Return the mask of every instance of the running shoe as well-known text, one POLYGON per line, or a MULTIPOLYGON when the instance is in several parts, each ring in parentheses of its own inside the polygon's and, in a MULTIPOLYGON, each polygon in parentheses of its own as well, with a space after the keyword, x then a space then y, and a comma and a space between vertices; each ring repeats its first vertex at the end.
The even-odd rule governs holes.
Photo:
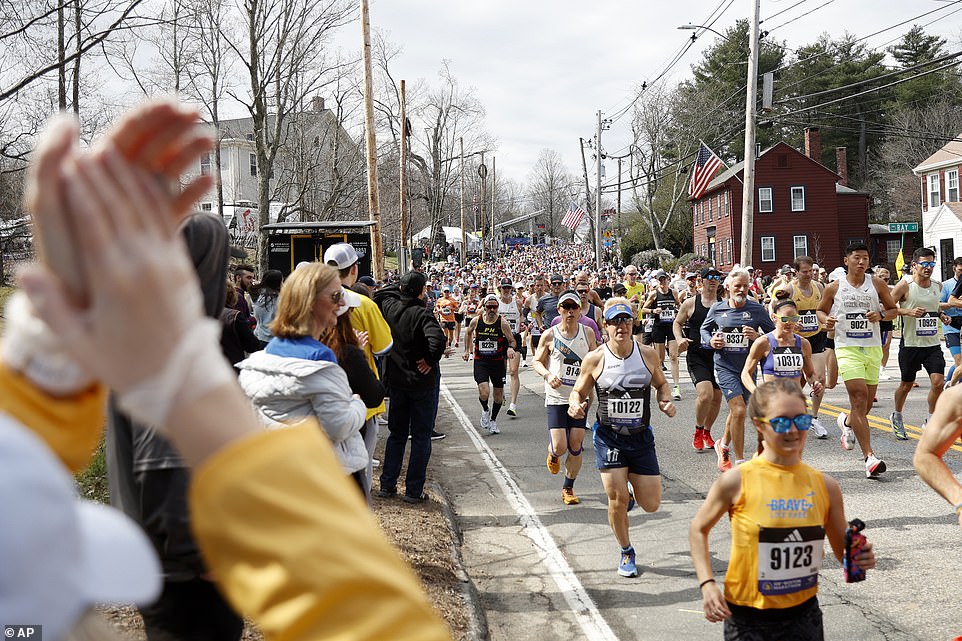
POLYGON ((488 431, 492 434, 500 434, 500 429, 499 429, 495 420, 489 420, 488 431))
POLYGON ((715 442, 711 436, 709 429, 706 428, 702 430, 703 448, 707 450, 708 449, 713 449, 715 446, 715 442))
POLYGON ((828 431, 818 418, 815 418, 812 423, 811 430, 815 437, 823 440, 828 438, 828 431))
POLYGON ((433 441, 444 440, 442 439, 446 438, 446 434, 444 433, 439 432, 435 430, 432 430, 431 437, 429 438, 433 441))
POLYGON ((380 425, 388 425, 388 421, 387 418, 385 414, 381 414, 377 416, 377 424, 380 425))
POLYGON ((629 482, 626 488, 628 488, 629 500, 628 500, 626 512, 629 512, 633 510, 636 504, 633 487, 629 482))
POLYGON ((904 425, 903 417, 901 412, 893 412, 890 416, 890 422, 894 434, 898 440, 908 440, 908 438, 904 425))
POLYGON ((680 388, 679 384, 674 386, 673 395, 673 400, 681 400, 680 388))
POLYGON ((878 458, 873 453, 865 459, 866 478, 877 478, 878 475, 886 471, 886 466, 885 462, 878 458))
POLYGON ((580 498, 575 495, 572 488, 566 488, 568 487, 562 489, 562 498, 565 505, 575 505, 580 503, 580 498))
POLYGON ((547 456, 547 460, 546 462, 548 470, 551 474, 558 474, 560 470, 560 458, 550 453, 547 456))
POLYGON ((490 413, 487 409, 481 412, 480 424, 481 428, 485 429, 489 429, 490 423, 490 413))
POLYGON ((522 361, 521 366, 523 368, 527 368, 529 367, 526 361, 522 361))
POLYGON ((703 429, 696 427, 694 433, 692 444, 693 449, 697 452, 702 452, 704 448, 703 433, 703 429))
POLYGON ((507 410, 507 415, 513 418, 517 416, 517 413, 516 404, 512 402, 507 410))
POLYGON ((847 414, 843 412, 837 416, 837 424, 841 431, 840 440, 842 448, 846 450, 851 450, 855 443, 855 435, 851 428, 846 424, 847 414))
POLYGON ((722 445, 722 441, 715 441, 714 446, 718 460, 717 466, 720 472, 724 472, 731 469, 732 466, 730 456, 730 448, 722 445))
POLYGON ((635 552, 633 548, 629 547, 627 550, 623 550, 620 554, 620 561, 618 569, 618 574, 623 577, 637 577, 638 573, 635 561, 635 552))

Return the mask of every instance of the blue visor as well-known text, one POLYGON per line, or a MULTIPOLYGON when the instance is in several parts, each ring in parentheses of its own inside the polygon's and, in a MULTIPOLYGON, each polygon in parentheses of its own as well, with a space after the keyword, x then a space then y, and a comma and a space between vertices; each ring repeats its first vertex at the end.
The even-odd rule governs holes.
POLYGON ((623 316, 633 317, 634 315, 632 309, 627 305, 622 303, 618 303, 605 310, 604 315, 605 320, 610 320, 618 316, 623 316))

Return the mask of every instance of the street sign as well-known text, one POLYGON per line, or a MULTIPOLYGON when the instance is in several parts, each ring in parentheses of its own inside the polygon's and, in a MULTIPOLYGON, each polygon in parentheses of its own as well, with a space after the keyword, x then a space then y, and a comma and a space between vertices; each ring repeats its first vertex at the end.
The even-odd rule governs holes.
POLYGON ((612 233, 611 230, 604 230, 603 235, 604 238, 609 239, 612 237, 612 233))
POLYGON ((918 232, 918 223, 913 222, 909 223, 888 223, 889 233, 909 233, 918 232))
POLYGON ((478 167, 478 173, 479 177, 483 180, 486 179, 487 174, 487 170, 486 165, 482 163, 478 167))

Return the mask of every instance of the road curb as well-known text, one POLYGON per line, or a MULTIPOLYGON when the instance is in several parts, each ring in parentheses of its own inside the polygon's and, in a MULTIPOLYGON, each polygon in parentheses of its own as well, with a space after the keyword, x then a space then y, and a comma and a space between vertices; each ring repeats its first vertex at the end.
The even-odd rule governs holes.
POLYGON ((461 552, 463 541, 463 536, 448 498, 442 486, 436 482, 429 482, 429 486, 434 494, 440 498, 440 503, 451 537, 451 558, 454 564, 460 584, 461 592, 465 601, 468 605, 467 612, 469 621, 468 630, 468 637, 473 641, 486 641, 490 636, 486 615, 481 604, 480 594, 475 584, 467 572, 461 552))

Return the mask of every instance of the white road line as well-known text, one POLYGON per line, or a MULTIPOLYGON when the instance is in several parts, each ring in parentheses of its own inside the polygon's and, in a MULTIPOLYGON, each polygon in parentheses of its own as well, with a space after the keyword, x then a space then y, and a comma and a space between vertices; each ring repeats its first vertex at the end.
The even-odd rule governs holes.
POLYGON ((441 382, 441 394, 480 453, 483 460, 498 482, 506 498, 519 517, 525 534, 533 543, 544 565, 560 590, 583 631, 583 638, 589 641, 617 641, 617 637, 608 625, 558 548, 547 529, 541 522, 531 505, 509 473, 483 439, 454 398, 446 384, 441 382))

